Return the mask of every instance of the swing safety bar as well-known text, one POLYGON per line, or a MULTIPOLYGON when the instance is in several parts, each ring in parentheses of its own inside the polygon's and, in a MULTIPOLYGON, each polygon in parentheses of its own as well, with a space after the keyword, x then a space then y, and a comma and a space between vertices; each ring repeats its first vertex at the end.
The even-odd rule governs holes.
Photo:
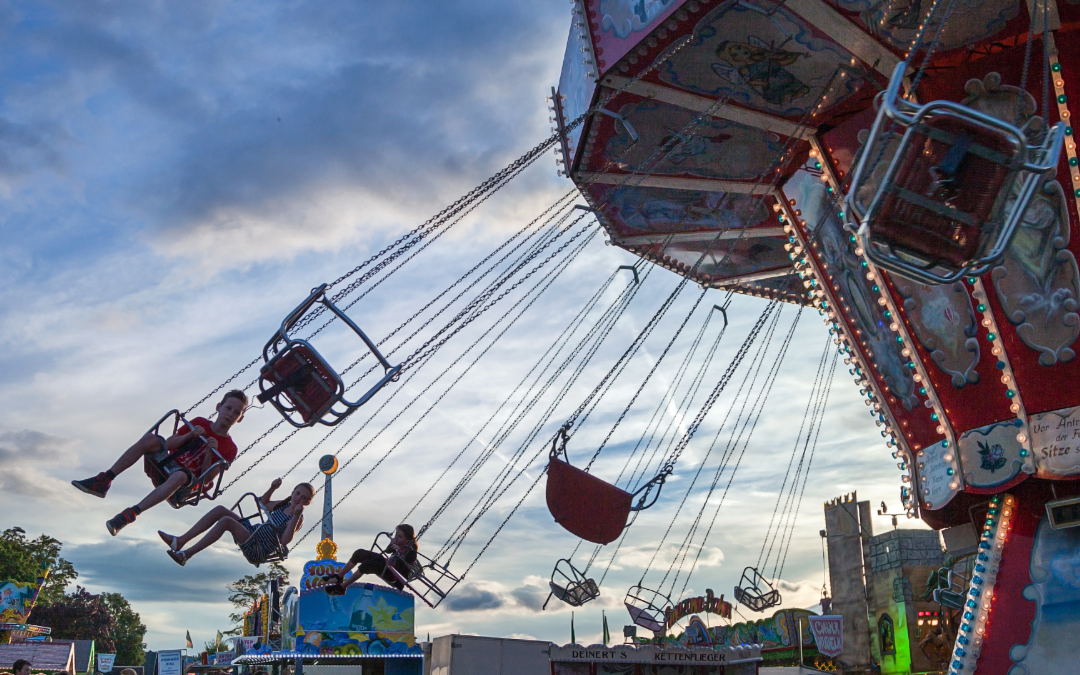
MULTIPOLYGON (((185 506, 196 506, 202 498, 212 501, 222 493, 222 479, 224 472, 230 466, 217 449, 209 448, 215 460, 191 482, 175 492, 167 501, 175 510, 185 506)), ((144 471, 151 479, 155 487, 164 483, 175 470, 175 459, 183 454, 200 453, 208 443, 208 439, 201 435, 196 439, 192 439, 171 453, 164 449, 144 456, 144 471)), ((174 409, 163 415, 149 430, 147 434, 166 438, 159 429, 169 418, 173 417, 172 433, 168 436, 176 435, 182 422, 188 433, 195 429, 179 410, 174 409)))
POLYGON ((649 508, 653 506, 659 498, 662 487, 668 477, 672 475, 674 467, 670 464, 666 464, 656 476, 640 487, 630 497, 637 498, 637 502, 630 508, 631 512, 641 511, 649 508), (652 491, 655 486, 655 492, 652 491))
MULTIPOLYGON (((231 509, 236 515, 238 520, 246 525, 254 537, 255 530, 266 525, 269 514, 261 499, 252 492, 247 492, 240 497, 231 509), (246 514, 244 501, 249 498, 254 504, 249 506, 246 514)), ((282 546, 278 538, 274 536, 275 546, 274 550, 263 562, 271 563, 285 560, 288 555, 287 547, 282 546)))
POLYGON ((599 597, 600 593, 596 582, 591 578, 587 578, 573 566, 569 559, 559 559, 554 567, 549 584, 551 592, 541 609, 545 609, 552 596, 574 607, 579 607, 599 597))
POLYGON ((966 276, 983 275, 1002 258, 1037 189, 1043 185, 1049 172, 1057 167, 1066 127, 1061 121, 1048 130, 1041 146, 1029 148, 1023 129, 957 102, 942 100, 916 106, 899 95, 908 64, 902 61, 896 68, 886 91, 879 94, 880 108, 860 156, 844 205, 847 227, 856 230, 866 255, 877 265, 926 284, 950 284, 966 276), (906 129, 867 209, 860 203, 859 194, 888 145, 886 125, 891 121, 906 129))
MULTIPOLYGON (((431 608, 436 608, 460 580, 444 566, 413 549, 417 559, 411 563, 395 551, 387 555, 384 573, 388 571, 399 582, 431 608), (393 565, 398 561, 409 571, 404 575, 393 565)), ((390 549, 393 533, 383 532, 376 536, 371 550, 384 553, 390 549), (379 542, 385 537, 385 545, 379 542)))
POLYGON ((265 363, 260 371, 258 400, 263 403, 269 401, 289 423, 298 428, 321 424, 329 426, 335 425, 365 403, 388 383, 398 379, 402 365, 392 366, 382 354, 375 343, 340 309, 326 295, 328 284, 323 284, 313 290, 309 297, 287 316, 279 329, 264 347, 263 356, 265 363), (308 341, 291 337, 289 333, 296 324, 317 302, 341 320, 362 340, 384 370, 384 375, 355 402, 344 399, 345 386, 340 376, 322 357, 308 341), (344 411, 333 407, 339 403, 344 406, 344 411))
POLYGON ((741 577, 740 582, 734 589, 735 596, 738 602, 756 612, 762 612, 781 603, 782 599, 779 591, 773 587, 760 573, 755 567, 746 567, 741 577))
POLYGON ((942 606, 957 610, 963 609, 966 603, 965 590, 968 586, 970 580, 963 576, 953 572, 951 568, 942 567, 938 571, 938 587, 933 592, 933 600, 942 606))
POLYGON ((631 617, 633 623, 656 633, 664 632, 666 625, 666 611, 672 604, 670 597, 657 590, 649 589, 638 584, 630 588, 625 596, 624 603, 631 617))

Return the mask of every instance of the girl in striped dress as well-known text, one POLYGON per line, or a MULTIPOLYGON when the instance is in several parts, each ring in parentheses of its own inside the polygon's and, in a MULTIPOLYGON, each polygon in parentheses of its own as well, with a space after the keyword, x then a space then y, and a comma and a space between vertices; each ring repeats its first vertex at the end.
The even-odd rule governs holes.
POLYGON ((287 545, 303 523, 303 508, 310 504, 314 496, 314 488, 308 483, 299 483, 287 499, 276 501, 270 499, 272 494, 281 484, 281 479, 275 479, 270 488, 259 500, 265 507, 268 513, 265 523, 255 524, 240 520, 236 513, 223 506, 216 506, 207 513, 184 535, 174 536, 159 530, 158 534, 169 547, 168 554, 177 564, 184 566, 189 558, 212 544, 229 532, 247 560, 257 567, 280 549, 287 553, 287 545), (184 548, 190 541, 203 532, 207 534, 189 548, 184 548))

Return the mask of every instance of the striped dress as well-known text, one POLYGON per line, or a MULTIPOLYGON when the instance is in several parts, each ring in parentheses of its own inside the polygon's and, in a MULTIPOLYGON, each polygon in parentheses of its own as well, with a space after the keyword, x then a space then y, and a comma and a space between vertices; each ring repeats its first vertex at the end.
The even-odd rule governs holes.
MULTIPOLYGON (((253 527, 249 525, 250 537, 239 548, 249 562, 256 565, 266 562, 267 558, 281 550, 287 554, 288 549, 280 544, 280 540, 291 517, 286 510, 290 503, 286 500, 270 513, 265 523, 253 527)), ((299 525, 303 521, 301 516, 299 525)))

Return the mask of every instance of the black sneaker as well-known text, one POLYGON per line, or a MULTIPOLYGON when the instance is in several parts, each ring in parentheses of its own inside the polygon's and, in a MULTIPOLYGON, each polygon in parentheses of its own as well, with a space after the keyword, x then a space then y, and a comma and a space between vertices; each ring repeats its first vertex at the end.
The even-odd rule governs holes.
POLYGON ((111 485, 111 481, 106 474, 103 472, 95 476, 84 480, 72 480, 72 485, 85 493, 101 498, 105 497, 111 485))
POLYGON ((111 535, 115 537, 118 532, 129 524, 135 521, 137 513, 131 508, 126 508, 119 514, 106 522, 107 528, 111 535))

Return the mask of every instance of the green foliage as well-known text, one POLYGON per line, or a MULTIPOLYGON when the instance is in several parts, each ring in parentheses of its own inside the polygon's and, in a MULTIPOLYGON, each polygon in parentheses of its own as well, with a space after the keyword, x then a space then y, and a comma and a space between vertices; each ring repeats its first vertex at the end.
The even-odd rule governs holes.
POLYGON ((205 649, 207 653, 214 653, 230 651, 230 645, 223 637, 222 633, 219 631, 213 640, 207 641, 205 644, 205 649))
POLYGON ((142 665, 145 657, 146 646, 143 640, 148 628, 141 621, 140 615, 132 609, 128 601, 120 593, 104 593, 100 596, 115 621, 116 625, 114 634, 116 646, 116 663, 121 665, 134 666, 142 665))
MULTIPOLYGON (((51 571, 38 597, 38 607, 63 599, 65 589, 78 575, 71 563, 59 556, 62 546, 61 542, 44 534, 35 539, 27 539, 25 531, 18 527, 11 527, 0 533, 0 580, 11 580, 21 582, 33 582, 37 579, 41 565, 47 562, 51 567, 51 571)), ((36 620, 37 610, 33 613, 36 620)))
POLYGON ((140 616, 132 610, 127 600, 117 593, 94 595, 79 585, 75 592, 64 596, 60 599, 34 612, 35 623, 52 627, 52 636, 57 639, 78 640, 95 640, 98 653, 116 653, 116 663, 120 665, 142 665, 144 657, 145 645, 142 641, 147 629, 140 621, 140 616))
POLYGON ((287 569, 279 563, 275 562, 269 564, 266 570, 253 575, 246 575, 237 581, 227 586, 230 593, 228 599, 233 605, 236 611, 230 615, 230 620, 234 622, 234 627, 224 634, 228 635, 240 635, 243 628, 244 613, 250 609, 253 603, 265 593, 270 582, 274 578, 282 578, 281 584, 282 592, 289 582, 287 569))

